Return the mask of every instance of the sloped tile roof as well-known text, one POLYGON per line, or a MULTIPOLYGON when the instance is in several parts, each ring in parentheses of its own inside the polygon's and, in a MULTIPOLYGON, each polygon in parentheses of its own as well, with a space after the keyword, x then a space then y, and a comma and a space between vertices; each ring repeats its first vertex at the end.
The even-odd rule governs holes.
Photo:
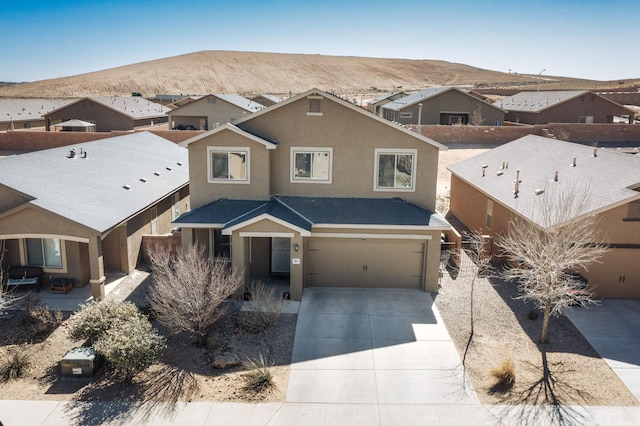
MULTIPOLYGON (((531 135, 524 137, 447 167, 452 173, 503 205, 542 226, 542 219, 537 213, 536 205, 541 197, 535 194, 535 190, 556 191, 588 192, 585 213, 602 211, 640 198, 640 160, 639 156, 598 148, 594 157, 594 148, 584 145, 531 135), (514 195, 514 185, 518 168, 520 182, 518 196, 514 195), (485 177, 481 176, 484 165, 485 177), (557 171, 559 180, 554 180, 557 171), (574 156, 577 162, 573 167, 574 156), (509 167, 503 169, 503 163, 509 167)), ((477 206, 483 210, 487 206, 477 206)))
POLYGON ((311 230, 313 225, 348 225, 440 227, 449 228, 449 224, 443 217, 399 198, 341 198, 319 197, 274 196, 269 201, 223 199, 212 202, 193 211, 180 216, 174 223, 178 225, 222 225, 227 228, 266 214, 284 221, 302 229, 311 230))
POLYGON ((165 139, 147 132, 141 132, 95 141, 0 158, 0 184, 31 197, 29 203, 99 232, 104 232, 188 184, 188 151, 165 139), (69 158, 71 150, 75 150, 76 158, 69 158), (124 189, 125 184, 131 189, 124 189), (87 153, 84 159, 82 153, 87 153))

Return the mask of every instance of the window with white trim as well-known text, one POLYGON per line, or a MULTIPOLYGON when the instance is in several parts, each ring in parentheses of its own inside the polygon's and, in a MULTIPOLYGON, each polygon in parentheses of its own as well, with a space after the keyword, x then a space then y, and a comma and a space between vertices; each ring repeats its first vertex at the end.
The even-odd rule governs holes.
POLYGON ((60 239, 54 238, 26 238, 24 245, 27 265, 32 266, 38 266, 49 269, 63 269, 63 264, 61 243, 60 239))
POLYGON ((397 190, 411 191, 415 191, 415 166, 417 154, 417 150, 413 149, 404 149, 400 150, 394 149, 375 149, 375 169, 376 173, 375 182, 375 190, 386 190, 399 191, 397 190))
POLYGON ((240 148, 222 147, 208 147, 208 181, 211 183, 249 183, 249 164, 250 152, 249 147, 240 148))
POLYGON ((332 157, 332 148, 298 147, 292 147, 290 160, 291 164, 291 182, 318 182, 331 183, 332 157))
POLYGON ((486 227, 489 229, 493 228, 492 227, 493 204, 493 200, 488 199, 487 202, 486 224, 486 227))

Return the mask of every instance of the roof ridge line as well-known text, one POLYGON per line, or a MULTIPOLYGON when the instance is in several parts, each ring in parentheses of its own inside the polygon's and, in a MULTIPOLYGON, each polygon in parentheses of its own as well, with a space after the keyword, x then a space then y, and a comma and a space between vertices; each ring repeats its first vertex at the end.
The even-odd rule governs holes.
POLYGON ((314 225, 314 222, 313 222, 305 216, 303 215, 295 209, 290 206, 282 200, 277 195, 273 195, 275 196, 272 196, 272 199, 278 202, 301 218, 311 225, 314 225))

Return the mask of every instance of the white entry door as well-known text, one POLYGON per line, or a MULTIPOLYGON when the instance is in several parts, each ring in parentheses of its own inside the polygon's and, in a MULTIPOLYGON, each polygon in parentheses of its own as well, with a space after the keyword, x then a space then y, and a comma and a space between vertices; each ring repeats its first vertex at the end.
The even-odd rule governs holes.
POLYGON ((290 273, 290 238, 282 237, 272 237, 271 262, 271 273, 290 273))

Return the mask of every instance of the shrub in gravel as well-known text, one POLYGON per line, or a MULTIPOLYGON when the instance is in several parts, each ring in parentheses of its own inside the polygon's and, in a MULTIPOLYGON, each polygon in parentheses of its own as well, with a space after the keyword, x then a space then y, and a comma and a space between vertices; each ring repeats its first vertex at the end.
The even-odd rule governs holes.
POLYGON ((494 379, 494 383, 492 387, 495 391, 501 390, 508 390, 514 385, 516 376, 514 363, 510 361, 504 361, 500 366, 491 370, 491 374, 494 379))
POLYGON ((274 287, 266 285, 259 281, 250 283, 247 287, 247 290, 251 295, 250 301, 245 302, 245 308, 238 313, 237 321, 240 328, 246 332, 251 333, 257 333, 268 330, 276 323, 282 314, 284 306, 283 300, 276 295, 274 287))
POLYGON ((244 367, 250 371, 243 376, 245 383, 244 389, 254 393, 258 393, 273 389, 275 386, 272 368, 273 368, 273 363, 269 364, 261 353, 258 359, 249 359, 244 363, 244 367))
POLYGON ((120 323, 108 329, 94 344, 96 351, 103 355, 116 369, 124 373, 124 379, 130 382, 136 373, 143 371, 157 361, 160 354, 166 346, 166 340, 156 332, 146 317, 140 314, 132 317, 125 322, 120 323))
POLYGON ((5 360, 0 365, 0 379, 5 382, 11 380, 23 377, 32 365, 31 357, 25 351, 18 351, 5 360))
POLYGON ((138 309, 132 302, 120 302, 109 300, 108 301, 96 302, 90 304, 82 305, 82 310, 71 317, 68 323, 69 334, 72 339, 79 340, 90 340, 92 343, 99 339, 107 330, 125 323, 134 317, 140 316, 138 309))
POLYGON ((43 306, 39 306, 26 311, 21 318, 22 325, 29 327, 29 332, 32 338, 37 338, 50 333, 62 323, 63 319, 63 314, 59 311, 52 311, 43 306))

